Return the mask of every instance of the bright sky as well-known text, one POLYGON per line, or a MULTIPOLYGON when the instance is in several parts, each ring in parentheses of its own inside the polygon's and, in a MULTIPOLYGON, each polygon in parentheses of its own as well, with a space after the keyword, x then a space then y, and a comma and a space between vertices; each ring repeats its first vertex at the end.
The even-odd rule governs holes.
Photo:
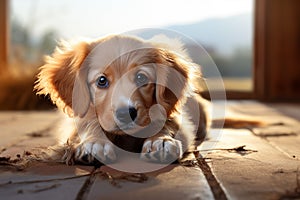
POLYGON ((170 25, 191 23, 211 18, 217 18, 246 13, 250 13, 253 9, 253 0, 12 0, 11 7, 13 17, 17 17, 22 24, 31 28, 33 34, 37 35, 48 29, 55 29, 62 37, 66 38, 82 36, 85 37, 97 37, 108 34, 115 33, 119 33, 141 28, 157 28, 170 25))

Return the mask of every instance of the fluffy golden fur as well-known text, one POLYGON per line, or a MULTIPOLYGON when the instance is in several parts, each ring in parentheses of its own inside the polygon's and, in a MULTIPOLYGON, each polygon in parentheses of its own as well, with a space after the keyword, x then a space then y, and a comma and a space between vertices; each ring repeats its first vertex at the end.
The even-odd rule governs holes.
POLYGON ((116 146, 128 151, 141 153, 141 159, 157 162, 166 162, 180 158, 185 150, 192 145, 195 139, 203 140, 209 126, 209 120, 205 111, 206 102, 200 95, 201 88, 199 84, 201 76, 200 68, 190 60, 178 42, 174 40, 172 45, 152 40, 145 40, 127 36, 113 35, 93 41, 83 41, 73 44, 61 43, 52 56, 47 57, 45 65, 41 67, 37 82, 35 87, 39 94, 49 95, 52 101, 64 112, 77 122, 71 131, 59 133, 68 136, 68 142, 69 149, 61 159, 68 163, 79 162, 90 164, 97 160, 101 162, 116 161, 118 156, 116 146))

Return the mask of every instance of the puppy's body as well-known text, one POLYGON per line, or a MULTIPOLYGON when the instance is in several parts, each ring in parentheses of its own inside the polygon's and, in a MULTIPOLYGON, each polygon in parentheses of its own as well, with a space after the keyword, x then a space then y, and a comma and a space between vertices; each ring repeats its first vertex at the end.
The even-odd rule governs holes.
POLYGON ((181 157, 183 153, 196 139, 203 140, 206 134, 209 122, 205 109, 207 103, 198 93, 201 89, 199 85, 199 78, 201 78, 200 68, 190 61, 183 51, 161 43, 152 42, 126 36, 112 36, 89 42, 81 42, 74 45, 64 45, 57 49, 54 54, 46 59, 46 64, 41 67, 36 88, 39 94, 49 94, 54 103, 67 114, 75 119, 76 125, 71 133, 61 133, 70 135, 68 142, 71 148, 63 158, 66 162, 77 161, 91 164, 95 159, 102 162, 116 160, 118 155, 116 149, 120 148, 127 151, 141 152, 141 159, 158 162, 168 162, 181 157))

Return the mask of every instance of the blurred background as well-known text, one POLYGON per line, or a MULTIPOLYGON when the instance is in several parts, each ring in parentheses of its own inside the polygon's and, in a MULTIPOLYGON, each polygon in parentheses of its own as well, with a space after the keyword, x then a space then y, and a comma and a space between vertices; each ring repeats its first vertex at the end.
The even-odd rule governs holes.
POLYGON ((45 97, 36 97, 32 91, 38 67, 42 65, 44 56, 52 53, 58 41, 62 39, 66 40, 83 37, 95 38, 114 33, 120 33, 134 29, 149 28, 160 28, 173 30, 190 37, 203 46, 208 52, 216 64, 224 80, 226 90, 237 91, 253 91, 253 38, 254 4, 253 0, 215 0, 211 1, 205 0, 188 0, 184 1, 178 0, 134 0, 122 1, 114 0, 110 1, 78 0, 53 0, 49 1, 41 0, 6 0, 8 4, 8 63, 4 70, 2 69, 0 76, 0 109, 43 109, 51 107, 49 101, 44 101, 45 97))
POLYGON ((52 52, 58 39, 69 39, 79 37, 88 37, 95 38, 114 33, 120 33, 131 30, 150 27, 171 29, 189 36, 198 42, 203 45, 216 62, 222 75, 226 77, 251 77, 253 29, 253 4, 252 0, 228 0, 225 2, 221 0, 208 1, 188 0, 187 2, 175 0, 155 1, 142 0, 130 1, 97 1, 89 0, 85 1, 77 0, 54 0, 50 1, 36 0, 11 0, 10 12, 11 34, 11 53, 12 59, 20 58, 33 63, 41 60, 43 54, 48 54, 52 52))

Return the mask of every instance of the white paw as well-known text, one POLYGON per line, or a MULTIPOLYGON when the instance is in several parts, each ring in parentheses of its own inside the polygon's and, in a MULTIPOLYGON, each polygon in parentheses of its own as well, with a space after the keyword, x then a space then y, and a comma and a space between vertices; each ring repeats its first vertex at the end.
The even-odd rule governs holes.
POLYGON ((101 162, 112 162, 116 160, 116 155, 112 144, 106 141, 95 141, 91 142, 87 141, 82 144, 76 148, 75 155, 75 160, 83 163, 90 164, 91 164, 97 160, 101 162))
POLYGON ((141 154, 141 159, 148 161, 155 162, 160 162, 164 163, 169 162, 173 162, 181 158, 183 153, 182 150, 182 145, 180 141, 170 137, 159 137, 157 138, 153 137, 155 138, 150 138, 148 139, 144 142, 141 154))

